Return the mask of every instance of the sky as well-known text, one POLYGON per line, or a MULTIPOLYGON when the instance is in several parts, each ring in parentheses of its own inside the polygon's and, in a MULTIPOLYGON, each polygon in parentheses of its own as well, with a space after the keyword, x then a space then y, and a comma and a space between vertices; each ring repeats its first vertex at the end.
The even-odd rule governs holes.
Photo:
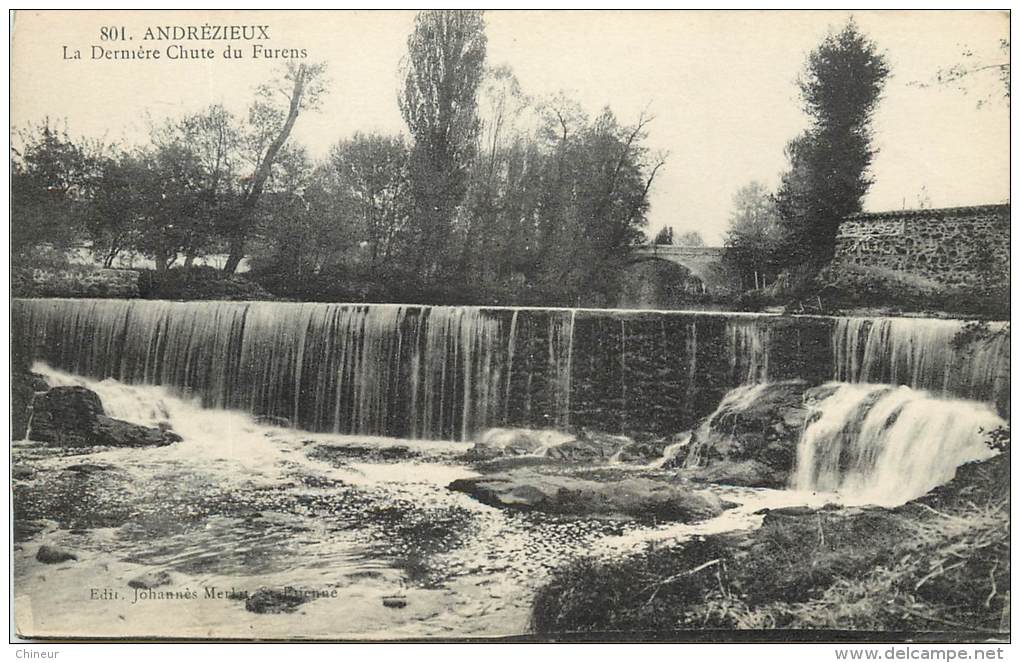
MULTIPOLYGON (((622 122, 635 122, 644 110, 653 115, 646 145, 670 154, 650 192, 649 235, 668 224, 678 233, 697 229, 711 246, 722 243, 736 190, 755 179, 774 188, 785 166, 784 145, 808 126, 795 84, 808 56, 830 30, 839 29, 851 15, 845 12, 486 11, 487 64, 510 66, 526 95, 537 98, 564 91, 593 115, 608 104, 622 122)), ((192 42, 187 45, 214 49, 214 60, 111 61, 90 59, 92 46, 166 48, 170 43, 142 40, 148 26, 269 25, 270 48, 305 48, 309 60, 328 63, 329 92, 318 112, 300 116, 291 138, 321 158, 336 141, 361 132, 407 133, 397 105, 398 71, 415 13, 404 11, 316 12, 24 12, 15 16, 12 58, 12 125, 17 128, 46 117, 64 121, 72 134, 134 143, 144 140, 150 123, 220 103, 242 116, 256 85, 272 76, 281 60, 252 59, 246 42, 243 60, 222 60, 224 41, 192 42), (128 42, 100 41, 101 27, 123 26, 128 42), (63 59, 78 49, 82 60, 63 59)), ((922 194, 933 207, 1005 202, 1009 194, 1009 109, 992 71, 973 76, 966 91, 953 86, 920 86, 933 80, 938 70, 961 62, 964 50, 979 64, 1003 62, 998 40, 1008 38, 1009 18, 1006 12, 932 11, 854 11, 854 20, 885 54, 892 72, 872 124, 878 153, 872 166, 873 186, 863 204, 868 212, 914 207, 922 194)))

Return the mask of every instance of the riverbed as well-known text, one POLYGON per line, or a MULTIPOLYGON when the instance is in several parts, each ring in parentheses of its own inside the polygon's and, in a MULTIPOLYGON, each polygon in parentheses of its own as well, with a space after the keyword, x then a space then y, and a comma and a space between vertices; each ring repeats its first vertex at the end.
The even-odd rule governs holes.
MULTIPOLYGON (((14 559, 15 613, 20 634, 38 637, 145 638, 376 639, 485 638, 527 635, 532 595, 552 570, 580 555, 624 555, 656 542, 757 526, 763 507, 825 503, 831 496, 726 487, 705 487, 738 506, 700 524, 640 523, 619 519, 565 517, 497 509, 446 488, 451 481, 477 475, 464 455, 472 444, 309 433, 258 423, 246 414, 204 409, 159 387, 86 380, 36 364, 51 386, 81 384, 99 393, 108 415, 142 424, 170 426, 184 438, 179 444, 149 449, 59 449, 24 440, 13 444, 16 529, 14 559), (298 594, 312 599, 279 612, 259 613, 251 598, 261 590, 298 594), (73 553, 78 559, 50 565, 34 558, 43 544, 73 553), (129 587, 131 580, 164 572, 166 584, 144 588, 129 587)), ((648 474, 662 471, 648 466, 620 465, 620 471, 648 474)))

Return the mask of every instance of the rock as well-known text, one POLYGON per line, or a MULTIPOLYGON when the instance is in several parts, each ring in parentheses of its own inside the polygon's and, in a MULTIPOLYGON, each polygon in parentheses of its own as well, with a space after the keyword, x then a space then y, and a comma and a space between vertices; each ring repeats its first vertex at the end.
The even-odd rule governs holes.
MULTIPOLYGON (((675 437, 663 438, 645 441, 633 441, 623 446, 616 455, 616 459, 621 462, 647 464, 662 459, 667 448, 678 441, 675 437)), ((686 439, 689 434, 682 434, 680 439, 686 439)))
POLYGON ((506 456, 514 456, 538 454, 542 450, 555 446, 574 439, 571 435, 553 430, 511 429, 503 428, 494 428, 483 432, 467 455, 470 459, 483 460, 506 456))
POLYGON ((158 428, 151 428, 99 415, 96 420, 95 428, 96 444, 107 446, 130 447, 157 446, 164 446, 182 441, 181 436, 171 431, 158 428))
POLYGON ((487 474, 500 473, 516 469, 534 467, 538 467, 554 465, 560 462, 555 459, 542 456, 509 456, 507 457, 498 457, 487 460, 475 461, 472 467, 478 472, 487 474))
POLYGON ((686 476, 694 479, 741 486, 782 488, 787 485, 796 460, 796 451, 800 436, 810 413, 809 403, 824 394, 814 393, 827 387, 810 388, 807 382, 800 380, 787 381, 738 388, 728 393, 716 410, 693 432, 687 453, 665 463, 665 467, 682 467, 686 476))
POLYGON ((308 453, 309 457, 318 460, 324 460, 338 467, 345 465, 352 459, 377 462, 401 461, 419 457, 420 454, 405 446, 338 445, 320 444, 308 453))
POLYGON ((402 597, 384 597, 382 601, 383 606, 390 608, 400 609, 407 606, 407 602, 406 598, 402 597))
POLYGON ((245 602, 246 611, 262 614, 270 614, 291 613, 296 611, 298 607, 309 600, 306 596, 289 587, 281 590, 261 588, 249 596, 245 602))
POLYGON ((61 446, 93 446, 93 429, 97 416, 105 414, 99 396, 85 387, 75 386, 64 386, 51 389, 43 394, 37 395, 34 400, 31 427, 31 439, 61 446))
POLYGON ((37 561, 46 564, 54 564, 72 560, 77 561, 78 557, 74 554, 60 548, 47 545, 42 545, 39 549, 36 555, 37 561))
POLYGON ((483 503, 502 508, 538 511, 555 514, 644 520, 663 520, 689 522, 706 519, 720 514, 728 505, 709 493, 693 491, 675 483, 643 478, 630 478, 606 481, 597 481, 562 475, 544 475, 530 470, 518 470, 504 474, 455 480, 448 489, 466 493, 483 503))
POLYGON ((172 578, 167 571, 155 571, 145 573, 135 577, 128 581, 128 586, 133 588, 144 589, 151 589, 165 585, 172 584, 172 578))
POLYGON ((105 415, 102 404, 97 394, 84 387, 73 386, 69 387, 56 387, 35 397, 31 425, 31 439, 55 446, 73 447, 108 446, 134 447, 167 445, 182 440, 178 434, 159 428, 151 428, 111 418, 105 415))
POLYGON ((772 487, 781 488, 787 485, 789 474, 789 469, 776 468, 762 462, 754 460, 742 460, 736 461, 720 460, 703 467, 685 468, 683 472, 684 477, 697 481, 745 487, 772 487))
POLYGON ((574 462, 590 462, 607 461, 615 455, 622 449, 634 443, 630 438, 592 431, 582 430, 575 439, 566 441, 549 447, 545 453, 547 457, 574 462))

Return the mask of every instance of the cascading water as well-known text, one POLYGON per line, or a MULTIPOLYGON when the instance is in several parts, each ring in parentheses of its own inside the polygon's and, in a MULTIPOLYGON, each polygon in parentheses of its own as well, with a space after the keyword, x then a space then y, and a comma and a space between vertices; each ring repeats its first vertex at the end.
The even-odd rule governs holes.
POLYGON ((802 434, 797 451, 797 462, 791 485, 795 490, 837 492, 846 502, 891 505, 900 504, 952 479, 959 464, 991 457, 995 453, 986 443, 987 433, 1007 424, 985 404, 968 401, 943 399, 910 388, 868 384, 841 384, 814 406, 814 413, 802 434))
POLYGON ((51 300, 14 300, 12 315, 15 347, 23 356, 84 377, 167 387, 206 406, 286 418, 296 427, 316 431, 428 439, 468 439, 482 429, 501 426, 568 429, 587 428, 625 434, 669 435, 691 428, 735 386, 792 378, 900 383, 1008 407, 1008 338, 1003 334, 958 351, 951 342, 964 323, 947 321, 797 317, 721 312, 663 312, 569 309, 446 307, 361 304, 299 304, 264 302, 177 302, 134 300, 51 300))
MULTIPOLYGON (((846 382, 901 384, 942 394, 959 394, 975 400, 993 401, 1002 391, 1008 391, 1009 375, 1009 334, 994 334, 978 343, 957 348, 953 341, 962 328, 960 321, 910 318, 836 318, 833 330, 833 379, 846 382)), ((993 329, 1002 329, 1001 323, 994 323, 993 329)))
POLYGON ((770 328, 754 324, 754 321, 738 321, 728 323, 727 333, 729 344, 730 369, 736 384, 752 384, 766 381, 769 377, 769 362, 771 343, 770 328))
MULTIPOLYGON (((206 407, 233 409, 285 418, 307 430, 359 434, 386 434, 422 438, 466 438, 476 431, 505 420, 511 392, 505 323, 503 312, 490 315, 476 308, 250 303, 183 303, 136 301, 49 301, 21 302, 25 332, 38 349, 36 356, 59 368, 94 379, 110 377, 129 383, 171 386, 183 395, 198 397, 206 407)), ((569 352, 556 352, 547 358, 563 376, 553 390, 558 394, 569 390, 569 352)), ((565 326, 557 345, 569 348, 570 328, 565 326)), ((569 401, 561 397, 549 401, 554 408, 568 407, 569 401)))

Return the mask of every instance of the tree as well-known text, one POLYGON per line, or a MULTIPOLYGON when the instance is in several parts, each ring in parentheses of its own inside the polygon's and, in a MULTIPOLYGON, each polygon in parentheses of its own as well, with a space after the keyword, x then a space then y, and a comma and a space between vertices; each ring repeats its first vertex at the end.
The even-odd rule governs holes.
POLYGON ((317 109, 325 89, 323 78, 325 64, 289 63, 281 77, 258 88, 256 100, 249 111, 249 127, 246 139, 248 153, 254 170, 250 177, 246 180, 237 212, 225 227, 228 240, 228 256, 223 272, 233 273, 245 254, 245 243, 256 222, 256 207, 270 177, 276 160, 287 141, 301 111, 317 109))
POLYGON ((653 244, 658 245, 674 245, 674 235, 672 227, 667 226, 660 229, 653 240, 653 244))
POLYGON ((698 247, 704 247, 705 243, 704 239, 699 231, 687 231, 682 233, 676 238, 674 243, 679 246, 698 247))
POLYGON ((97 177, 104 148, 101 144, 77 141, 70 136, 66 126, 60 126, 47 118, 35 126, 29 127, 19 133, 20 149, 11 148, 11 249, 14 254, 45 244, 64 248, 83 238, 87 205, 97 177))
POLYGON ((872 182, 868 172, 875 152, 871 144, 871 119, 889 72, 885 59, 875 44, 859 31, 852 18, 840 32, 829 35, 809 56, 805 73, 798 82, 805 111, 813 120, 810 129, 789 144, 787 152, 791 168, 783 177, 777 196, 778 207, 791 239, 788 265, 805 264, 817 268, 832 258, 839 223, 846 215, 861 211, 861 201, 872 182))
POLYGON ((157 272, 165 272, 184 254, 194 251, 195 245, 206 237, 202 196, 204 173, 196 155, 186 146, 176 143, 152 147, 142 150, 138 157, 130 158, 124 166, 136 190, 129 198, 136 205, 133 217, 138 223, 136 246, 145 255, 154 260, 157 272))
POLYGON ((391 259, 397 247, 399 236, 405 229, 407 217, 404 201, 408 197, 407 172, 408 153, 402 138, 395 136, 356 133, 351 139, 342 141, 332 148, 328 163, 334 174, 339 196, 344 199, 343 207, 351 214, 345 221, 356 225, 358 233, 366 243, 372 270, 391 259))
POLYGON ((239 120, 221 105, 214 104, 196 113, 169 120, 151 131, 151 143, 155 148, 173 151, 189 159, 199 172, 196 182, 199 205, 191 226, 184 251, 185 266, 191 266, 196 257, 213 250, 219 236, 230 230, 240 211, 242 188, 242 139, 239 120))
POLYGON ((993 92, 988 88, 978 92, 977 107, 981 107, 996 97, 1003 98, 1009 105, 1011 78, 1010 41, 1007 37, 998 41, 998 57, 980 56, 971 48, 965 48, 960 55, 960 61, 950 66, 938 69, 932 82, 915 81, 910 84, 922 88, 934 86, 954 86, 965 93, 985 82, 994 84, 994 88, 999 92, 993 92))
POLYGON ((146 175, 143 166, 130 154, 123 152, 104 159, 101 165, 95 188, 95 193, 89 203, 86 219, 86 227, 92 242, 93 255, 107 268, 112 267, 115 260, 122 251, 137 247, 139 242, 142 201, 139 184, 146 175))
MULTIPOLYGON (((621 125, 608 107, 595 120, 572 135, 565 130, 548 161, 548 168, 553 171, 545 178, 549 185, 540 214, 541 232, 541 280, 543 291, 559 293, 561 304, 575 304, 582 299, 592 304, 608 304, 615 301, 620 286, 619 278, 631 247, 645 242, 643 229, 647 222, 648 194, 658 172, 665 162, 665 155, 651 153, 643 144, 652 118, 642 113, 635 125, 621 125)), ((555 114, 550 120, 557 122, 561 117, 555 114)))
POLYGON ((773 198, 763 184, 755 181, 739 189, 734 196, 728 231, 724 243, 724 262, 739 274, 743 284, 758 289, 776 277, 781 261, 780 251, 783 244, 783 230, 780 217, 773 198))
POLYGON ((484 71, 486 39, 481 11, 419 11, 408 41, 408 53, 402 62, 403 86, 399 99, 400 110, 414 140, 410 155, 410 177, 415 210, 413 218, 418 249, 414 259, 417 269, 428 281, 449 268, 451 252, 450 242, 455 219, 466 192, 468 169, 476 154, 479 125, 476 96, 484 71))

